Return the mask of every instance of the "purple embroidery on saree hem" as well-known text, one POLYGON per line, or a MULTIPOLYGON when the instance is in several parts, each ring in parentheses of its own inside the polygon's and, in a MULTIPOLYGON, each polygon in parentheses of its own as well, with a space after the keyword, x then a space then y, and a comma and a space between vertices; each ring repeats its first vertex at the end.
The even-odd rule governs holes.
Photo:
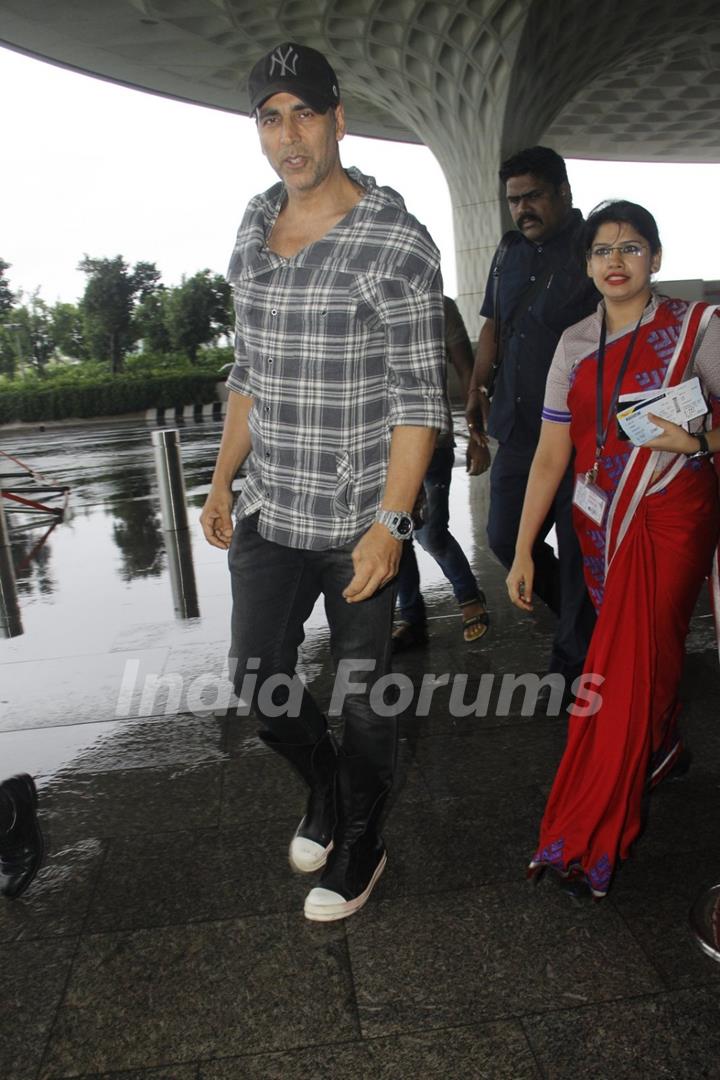
POLYGON ((603 893, 607 892, 612 875, 612 865, 607 852, 599 859, 595 865, 588 870, 585 876, 592 889, 596 892, 603 893))

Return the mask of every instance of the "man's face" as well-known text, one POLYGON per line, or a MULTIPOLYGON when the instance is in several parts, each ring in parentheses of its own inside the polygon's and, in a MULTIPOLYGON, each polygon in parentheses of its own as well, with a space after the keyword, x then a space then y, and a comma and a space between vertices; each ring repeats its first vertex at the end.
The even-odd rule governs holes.
POLYGON ((338 143, 345 134, 344 112, 341 104, 323 114, 318 113, 300 99, 291 94, 281 93, 272 96, 259 107, 257 118, 257 125, 262 151, 275 171, 290 191, 307 192, 319 186, 339 163, 338 143))
POLYGON ((560 184, 557 188, 549 182, 529 173, 509 178, 506 183, 506 195, 513 222, 526 238, 536 243, 547 240, 561 228, 572 206, 570 190, 567 183, 560 184))

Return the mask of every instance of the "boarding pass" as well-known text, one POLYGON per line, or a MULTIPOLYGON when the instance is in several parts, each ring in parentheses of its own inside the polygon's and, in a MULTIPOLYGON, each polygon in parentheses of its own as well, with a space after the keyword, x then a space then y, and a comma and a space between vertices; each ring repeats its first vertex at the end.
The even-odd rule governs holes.
POLYGON ((649 413, 683 426, 690 421, 706 414, 708 407, 701 389, 699 378, 696 376, 675 386, 637 394, 628 394, 620 396, 617 418, 620 425, 635 445, 642 445, 662 434, 662 429, 648 419, 649 413))

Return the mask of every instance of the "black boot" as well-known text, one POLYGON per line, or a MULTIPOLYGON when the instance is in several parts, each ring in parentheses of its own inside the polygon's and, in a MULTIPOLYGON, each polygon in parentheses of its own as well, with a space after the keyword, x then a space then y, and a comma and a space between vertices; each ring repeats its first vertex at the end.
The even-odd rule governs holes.
POLYGON ((363 906, 384 869, 387 858, 384 843, 379 832, 379 823, 391 785, 380 780, 376 772, 364 758, 344 756, 341 751, 338 757, 338 821, 334 836, 334 846, 318 886, 309 893, 305 903, 305 916, 312 921, 332 921, 348 917, 363 906))
POLYGON ((332 734, 328 732, 316 743, 295 744, 283 741, 267 731, 261 731, 259 736, 270 748, 288 760, 310 788, 306 811, 290 844, 289 855, 290 864, 295 870, 306 873, 313 872, 324 866, 333 844, 333 834, 336 819, 335 802, 335 779, 337 768, 337 750, 332 734))
POLYGON ((6 779, 0 786, 2 792, 12 805, 13 819, 8 829, 0 834, 0 894, 11 899, 19 897, 28 887, 40 866, 44 848, 43 839, 36 814, 37 794, 33 779, 26 773, 6 779))

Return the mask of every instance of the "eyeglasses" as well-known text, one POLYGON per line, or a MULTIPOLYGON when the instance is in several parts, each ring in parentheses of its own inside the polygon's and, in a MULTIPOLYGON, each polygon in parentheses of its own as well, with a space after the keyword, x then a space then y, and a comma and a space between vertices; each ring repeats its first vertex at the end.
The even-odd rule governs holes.
POLYGON ((622 257, 641 257, 646 249, 645 246, 637 243, 624 243, 624 244, 612 246, 602 245, 598 245, 591 248, 589 254, 595 258, 609 260, 615 250, 622 257))

